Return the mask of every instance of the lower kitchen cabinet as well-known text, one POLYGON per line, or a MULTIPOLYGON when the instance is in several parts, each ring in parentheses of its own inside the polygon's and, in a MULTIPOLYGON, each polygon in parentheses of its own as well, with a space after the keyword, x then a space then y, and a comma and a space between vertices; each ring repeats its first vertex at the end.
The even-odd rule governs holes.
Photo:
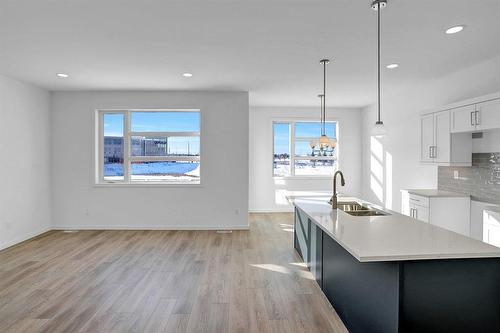
POLYGON ((455 332, 500 332, 500 286, 498 278, 500 274, 500 258, 419 260, 361 262, 313 222, 300 210, 296 208, 295 215, 294 246, 312 273, 327 298, 351 333, 372 333, 455 332))
POLYGON ((471 236, 470 213, 470 196, 428 196, 411 193, 412 190, 402 190, 402 213, 418 220, 456 232, 469 237, 471 236))
POLYGON ((322 274, 323 252, 323 233, 321 229, 307 217, 304 213, 299 210, 297 210, 295 214, 295 219, 294 223, 295 227, 294 246, 297 251, 313 275, 317 283, 322 287, 322 274))
POLYGON ((399 262, 361 263, 334 240, 326 235, 323 240, 323 292, 339 315, 350 333, 362 332, 387 333, 398 332, 399 280, 399 262))

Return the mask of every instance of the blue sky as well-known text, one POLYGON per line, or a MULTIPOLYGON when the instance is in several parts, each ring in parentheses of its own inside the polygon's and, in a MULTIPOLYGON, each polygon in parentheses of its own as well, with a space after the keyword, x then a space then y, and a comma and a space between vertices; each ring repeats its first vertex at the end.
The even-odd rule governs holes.
MULTIPOLYGON (((177 132, 200 132, 200 112, 131 112, 131 130, 137 132, 160 132, 164 131, 177 132)), ((199 137, 169 137, 169 151, 173 154, 183 154, 188 152, 188 143, 190 153, 199 153, 200 148, 199 137)), ((111 114, 104 114, 104 136, 123 136, 124 128, 124 114, 111 114)))
MULTIPOLYGON (((185 131, 200 132, 200 112, 131 112, 131 130, 137 132, 156 132, 167 131, 180 132, 185 131)), ((121 114, 104 114, 104 132, 105 136, 119 136, 123 135, 123 126, 124 116, 121 114)))
MULTIPOLYGON (((289 137, 290 133, 289 124, 285 123, 274 123, 274 152, 280 154, 290 152, 289 145, 289 137)), ((318 122, 297 122, 295 125, 295 137, 319 138, 321 134, 321 124, 318 122)), ((295 151, 297 155, 303 155, 310 154, 309 140, 305 142, 296 142, 295 151)), ((336 123, 326 123, 326 133, 329 138, 336 138, 336 123)))

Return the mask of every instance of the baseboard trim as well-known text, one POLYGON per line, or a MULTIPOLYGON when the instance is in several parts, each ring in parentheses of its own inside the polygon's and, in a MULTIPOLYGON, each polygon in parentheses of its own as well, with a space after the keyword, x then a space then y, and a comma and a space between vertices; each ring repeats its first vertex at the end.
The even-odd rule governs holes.
POLYGON ((12 247, 21 243, 27 241, 43 234, 47 232, 52 230, 52 228, 51 227, 47 227, 41 229, 34 232, 28 233, 28 234, 21 237, 19 237, 11 241, 3 243, 0 243, 0 251, 12 247))
POLYGON ((55 230, 183 230, 187 231, 191 230, 196 231, 224 230, 248 230, 250 229, 249 225, 243 226, 214 226, 188 225, 190 226, 182 225, 160 225, 146 226, 142 225, 138 226, 123 225, 113 226, 91 225, 73 225, 69 226, 55 226, 50 229, 55 230))

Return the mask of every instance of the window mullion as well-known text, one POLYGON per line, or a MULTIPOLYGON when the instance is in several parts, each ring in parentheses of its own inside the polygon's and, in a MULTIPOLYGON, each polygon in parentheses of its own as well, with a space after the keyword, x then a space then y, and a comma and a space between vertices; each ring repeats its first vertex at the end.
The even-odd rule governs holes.
POLYGON ((99 129, 99 133, 98 154, 99 182, 104 182, 104 112, 99 112, 98 114, 99 118, 98 123, 99 129))
POLYGON ((130 147, 131 136, 130 111, 126 111, 125 115, 124 138, 124 178, 125 182, 130 182, 131 180, 131 174, 130 176, 131 171, 130 156, 131 152, 130 147))
POLYGON ((290 134, 289 142, 290 146, 290 171, 292 176, 296 175, 295 174, 295 122, 290 122, 289 124, 290 128, 289 132, 290 134))

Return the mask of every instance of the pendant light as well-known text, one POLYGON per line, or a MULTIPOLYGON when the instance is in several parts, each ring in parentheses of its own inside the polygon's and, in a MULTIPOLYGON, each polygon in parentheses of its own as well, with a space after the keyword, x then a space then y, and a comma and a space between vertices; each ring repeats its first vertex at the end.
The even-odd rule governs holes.
POLYGON ((373 10, 377 11, 377 74, 377 116, 378 114, 377 120, 371 132, 372 136, 378 137, 382 137, 386 135, 386 129, 381 119, 381 50, 381 39, 380 35, 381 27, 381 10, 387 6, 387 0, 374 0, 371 6, 373 10))
POLYGON ((319 142, 320 144, 320 148, 325 148, 329 146, 330 142, 326 134, 326 65, 329 64, 330 60, 328 59, 323 59, 319 61, 321 62, 319 63, 323 65, 323 89, 322 100, 321 107, 322 105, 321 122, 321 136, 319 142))
MULTIPOLYGON (((323 120, 323 94, 320 94, 317 96, 320 100, 320 124, 322 124, 323 120)), ((318 147, 319 143, 319 139, 314 139, 310 141, 310 146, 312 150, 312 156, 314 156, 314 151, 317 145, 318 147)))

